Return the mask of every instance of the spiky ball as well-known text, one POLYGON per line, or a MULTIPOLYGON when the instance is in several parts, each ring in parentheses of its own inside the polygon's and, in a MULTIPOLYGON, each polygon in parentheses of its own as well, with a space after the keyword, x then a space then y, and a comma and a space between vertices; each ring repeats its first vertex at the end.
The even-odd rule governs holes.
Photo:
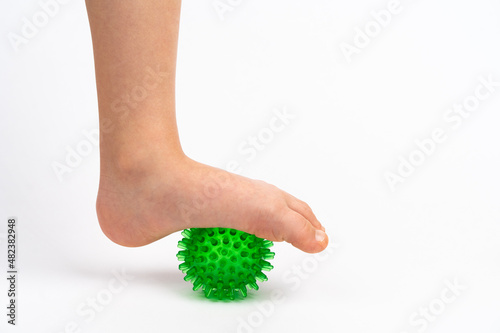
POLYGON ((185 275, 184 280, 193 282, 193 290, 198 290, 201 286, 207 298, 229 299, 234 300, 236 292, 240 291, 243 297, 247 297, 247 287, 258 290, 257 280, 266 281, 267 277, 261 270, 269 271, 274 267, 265 260, 274 258, 275 254, 268 249, 274 244, 272 242, 238 230, 226 228, 193 228, 182 231, 184 238, 178 242, 178 247, 183 250, 178 252, 177 256, 180 261, 185 261, 178 267, 185 275))

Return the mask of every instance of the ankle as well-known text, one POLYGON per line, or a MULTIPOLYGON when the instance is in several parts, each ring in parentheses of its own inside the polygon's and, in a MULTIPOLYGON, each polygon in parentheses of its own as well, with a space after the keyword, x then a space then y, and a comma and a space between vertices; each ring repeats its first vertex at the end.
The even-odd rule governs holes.
POLYGON ((180 147, 173 149, 158 149, 147 145, 139 148, 131 147, 127 150, 123 151, 115 151, 108 154, 105 150, 101 150, 101 175, 108 177, 128 179, 136 179, 143 176, 164 174, 167 169, 171 174, 186 162, 187 158, 180 147))

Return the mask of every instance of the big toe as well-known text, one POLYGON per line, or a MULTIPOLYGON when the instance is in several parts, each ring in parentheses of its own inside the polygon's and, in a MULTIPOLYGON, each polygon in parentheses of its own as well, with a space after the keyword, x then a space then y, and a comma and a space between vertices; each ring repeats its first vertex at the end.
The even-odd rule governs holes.
POLYGON ((320 252, 326 248, 328 244, 328 236, 323 230, 315 228, 304 216, 290 209, 284 216, 281 224, 281 230, 275 234, 281 235, 281 239, 286 241, 301 250, 310 253, 315 253, 320 252))

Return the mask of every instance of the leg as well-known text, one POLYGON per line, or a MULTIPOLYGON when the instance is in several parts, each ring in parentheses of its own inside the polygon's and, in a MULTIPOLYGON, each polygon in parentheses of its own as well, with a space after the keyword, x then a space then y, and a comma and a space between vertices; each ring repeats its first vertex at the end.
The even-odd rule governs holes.
POLYGON ((191 227, 227 227, 242 230, 273 241, 286 241, 307 252, 319 252, 326 247, 328 240, 323 228, 307 204, 269 184, 236 175, 195 162, 184 155, 179 140, 175 115, 175 72, 181 0, 87 0, 87 7, 93 42, 99 108, 101 173, 97 202, 97 214, 102 231, 113 241, 124 246, 141 246, 155 241, 176 231, 191 227))

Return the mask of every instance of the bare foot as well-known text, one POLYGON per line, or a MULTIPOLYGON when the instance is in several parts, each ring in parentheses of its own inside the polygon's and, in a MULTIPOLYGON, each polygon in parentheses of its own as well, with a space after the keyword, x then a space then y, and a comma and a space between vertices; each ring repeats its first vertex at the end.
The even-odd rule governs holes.
POLYGON ((97 213, 100 225, 105 235, 117 244, 133 247, 146 245, 179 230, 194 227, 226 227, 241 230, 274 241, 286 241, 306 252, 313 253, 322 251, 328 245, 328 238, 322 226, 306 203, 275 187, 262 181, 253 180, 196 162, 182 155, 173 162, 152 161, 102 174, 97 199, 97 213))
POLYGON ((100 126, 101 176, 97 201, 97 213, 102 230, 112 241, 125 246, 141 246, 155 241, 176 231, 192 227, 228 227, 248 232, 273 241, 287 241, 305 252, 319 252, 327 246, 328 240, 323 228, 307 205, 279 189, 264 182, 252 180, 195 162, 185 156, 181 149, 175 113, 175 79, 178 35, 181 1, 150 0, 146 2, 113 0, 101 1, 86 0, 93 42, 100 126))

